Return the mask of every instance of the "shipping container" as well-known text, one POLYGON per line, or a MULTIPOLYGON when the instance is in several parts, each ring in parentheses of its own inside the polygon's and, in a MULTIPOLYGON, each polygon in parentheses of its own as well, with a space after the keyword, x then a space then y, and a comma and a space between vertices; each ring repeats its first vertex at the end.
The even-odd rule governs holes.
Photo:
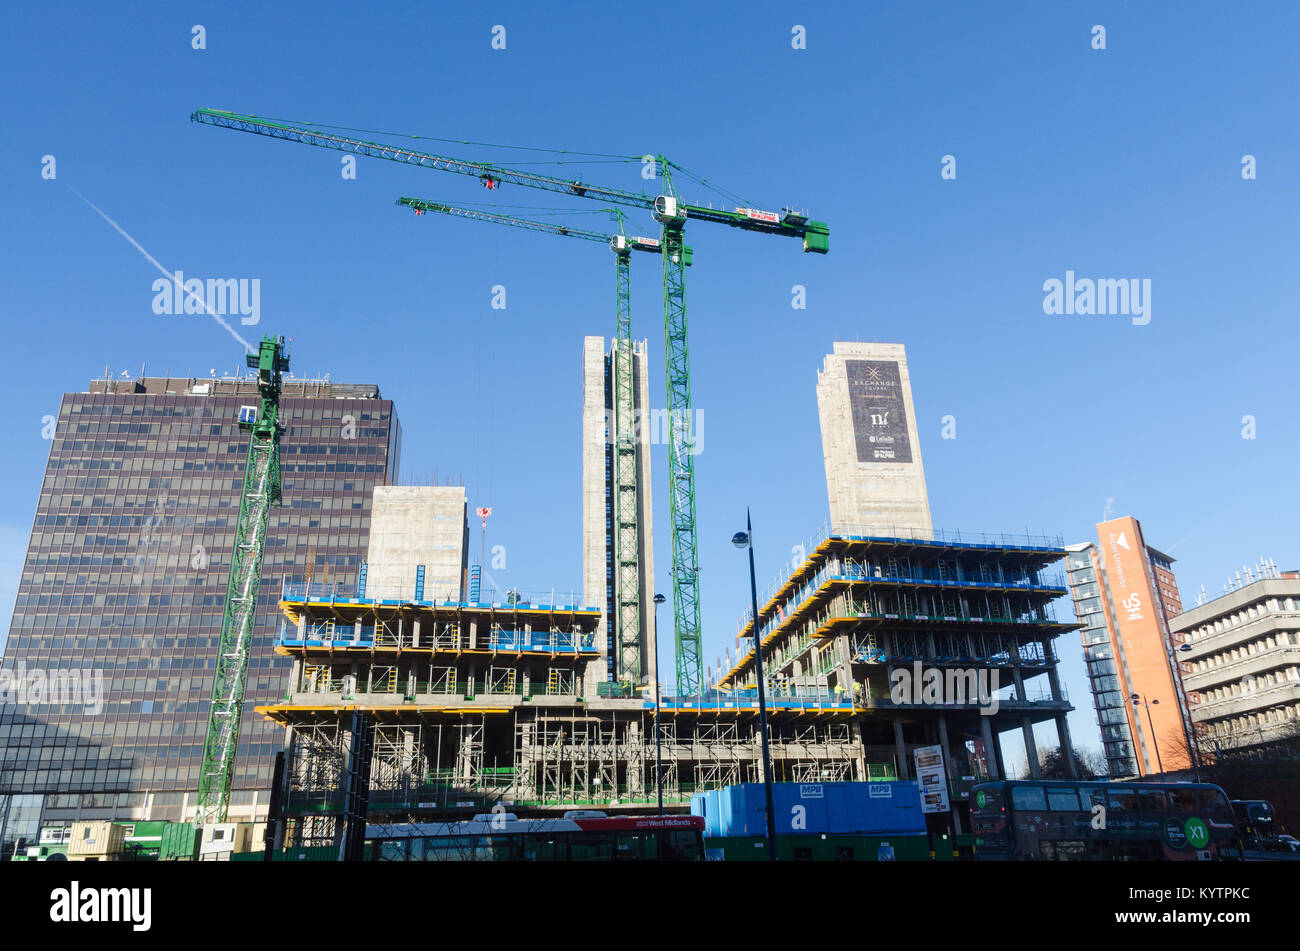
MULTIPOLYGON (((924 834, 926 828, 916 783, 908 781, 889 782, 805 783, 773 783, 775 824, 777 835, 901 835, 924 834)), ((706 836, 715 837, 766 835, 765 792, 762 783, 746 783, 696 794, 692 799, 691 812, 706 819, 706 836)))

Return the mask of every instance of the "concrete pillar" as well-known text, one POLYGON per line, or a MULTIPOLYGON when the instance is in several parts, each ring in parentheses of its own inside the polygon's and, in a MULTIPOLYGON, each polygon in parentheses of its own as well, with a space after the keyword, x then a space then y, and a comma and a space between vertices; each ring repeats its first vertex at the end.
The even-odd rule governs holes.
POLYGON ((1022 673, 1017 663, 1012 668, 1017 700, 1023 702, 1027 700, 1022 673))
POLYGON ((900 780, 907 780, 911 778, 911 774, 903 734, 901 719, 895 716, 893 723, 896 751, 896 757, 898 764, 899 776, 900 780))
POLYGON ((990 779, 999 780, 1003 778, 1000 766, 1000 756, 997 752, 991 727, 991 717, 980 717, 981 731, 985 753, 985 758, 990 774, 990 779))
POLYGON ((946 720, 946 715, 940 714, 938 720, 939 743, 942 751, 945 770, 945 781, 947 782, 954 833, 958 835, 962 834, 958 801, 954 794, 954 787, 952 782, 955 772, 951 764, 952 759, 946 720))
POLYGON ((1078 779, 1066 714, 1060 714, 1055 719, 1060 746, 1064 760, 1067 778, 1074 780, 1078 779))
POLYGON ((994 732, 993 739, 994 744, 993 749, 995 770, 999 778, 1003 779, 1007 778, 1007 773, 1000 743, 1000 733, 994 732))
POLYGON ((1034 779, 1040 778, 1040 772, 1037 752, 1032 725, 1029 718, 1024 716, 1021 723, 1024 739, 1030 777, 1034 779))
POLYGON ((1059 675, 1055 664, 1051 662, 1051 645, 1049 639, 1045 639, 1041 642, 1041 646, 1044 652, 1044 657, 1047 662, 1047 669, 1052 700, 1058 701, 1063 699, 1060 683, 1059 675))
POLYGON ((412 630, 412 647, 420 647, 421 623, 420 618, 417 618, 413 621, 412 630))

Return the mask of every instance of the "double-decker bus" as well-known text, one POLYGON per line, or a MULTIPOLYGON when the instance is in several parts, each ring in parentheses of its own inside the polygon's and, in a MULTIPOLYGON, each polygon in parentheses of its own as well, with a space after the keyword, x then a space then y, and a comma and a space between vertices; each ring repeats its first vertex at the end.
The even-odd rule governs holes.
POLYGON ((1218 787, 1211 784, 1025 780, 982 783, 970 790, 976 860, 1090 860, 1097 861, 1205 860, 1241 857, 1235 817, 1226 794, 1218 787))
POLYGON ((581 810, 568 812, 560 819, 520 819, 509 813, 479 814, 469 821, 445 823, 373 824, 366 827, 364 857, 373 861, 703 861, 705 818, 696 816, 640 816, 610 817, 599 811, 581 810))

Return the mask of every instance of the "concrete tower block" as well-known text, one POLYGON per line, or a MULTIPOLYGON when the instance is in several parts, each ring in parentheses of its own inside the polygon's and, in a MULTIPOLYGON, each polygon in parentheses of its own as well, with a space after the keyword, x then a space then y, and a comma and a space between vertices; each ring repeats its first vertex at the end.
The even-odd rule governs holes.
POLYGON ((818 376, 817 392, 832 529, 838 533, 919 538, 934 537, 905 351, 901 344, 835 342, 818 376))

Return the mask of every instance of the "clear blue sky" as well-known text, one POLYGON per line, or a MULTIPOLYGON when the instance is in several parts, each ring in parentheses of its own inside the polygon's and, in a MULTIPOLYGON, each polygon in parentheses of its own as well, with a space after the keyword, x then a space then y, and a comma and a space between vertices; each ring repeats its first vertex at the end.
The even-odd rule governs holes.
MULTIPOLYGON (((625 154, 660 152, 766 208, 802 206, 832 226, 829 256, 800 255, 796 242, 698 224, 687 232, 697 254, 689 285, 694 396, 705 418, 697 466, 706 654, 711 662, 731 640, 748 592, 743 558, 728 542, 753 506, 761 586, 825 518, 827 505, 814 391, 817 368, 835 338, 906 343, 935 524, 950 529, 1043 531, 1088 541, 1106 509, 1141 518, 1150 542, 1173 555, 1185 600, 1262 554, 1295 568, 1297 399, 1298 76, 1292 47, 1300 19, 1293 4, 1095 3, 679 4, 492 4, 481 11, 424 4, 272 4, 26 4, 8 10, 0 54, 8 90, 0 168, 7 351, 0 505, 0 593, 8 615, 48 451, 41 419, 103 369, 204 374, 236 367, 240 350, 209 318, 154 315, 151 265, 74 194, 80 190, 166 266, 192 276, 261 278, 261 331, 293 336, 295 372, 377 384, 400 405, 407 470, 464 474, 472 503, 495 507, 488 543, 507 545, 506 582, 525 589, 579 586, 579 356, 582 335, 613 333, 611 265, 601 247, 397 210, 398 195, 476 202, 488 197, 474 180, 362 159, 355 182, 341 179, 339 154, 191 124, 196 106, 469 140, 625 154), (1152 319, 1044 316, 1042 283, 1070 269, 1082 276, 1152 280, 1152 319), (791 285, 807 286, 807 310, 791 310, 791 285), (1256 155, 1258 180, 1242 181, 1242 155, 1256 155), (1092 25, 1107 27, 1107 50, 1091 49, 1092 25), (957 180, 940 179, 943 155, 956 156, 957 180), (806 26, 807 50, 790 48, 793 25, 806 26), (957 439, 939 438, 943 415, 956 417, 957 439), (56 156, 57 180, 41 179, 43 155, 56 156), (495 284, 507 287, 507 309, 490 309, 495 284), (206 50, 191 49, 192 25, 206 27, 206 50), (506 26, 506 50, 490 48, 495 24, 506 26), (1257 439, 1240 438, 1245 414, 1256 417, 1257 439)), ((662 309, 657 265, 647 256, 634 267, 634 333, 650 338, 655 406, 664 405, 662 309)), ((1080 743, 1097 742, 1075 636, 1062 639, 1080 743)), ((659 584, 668 587, 663 448, 655 456, 659 584)), ((640 188, 639 165, 580 166, 586 180, 640 188)), ((499 201, 555 207, 554 196, 517 189, 499 201)), ((509 164, 509 153, 455 150, 509 164)))

